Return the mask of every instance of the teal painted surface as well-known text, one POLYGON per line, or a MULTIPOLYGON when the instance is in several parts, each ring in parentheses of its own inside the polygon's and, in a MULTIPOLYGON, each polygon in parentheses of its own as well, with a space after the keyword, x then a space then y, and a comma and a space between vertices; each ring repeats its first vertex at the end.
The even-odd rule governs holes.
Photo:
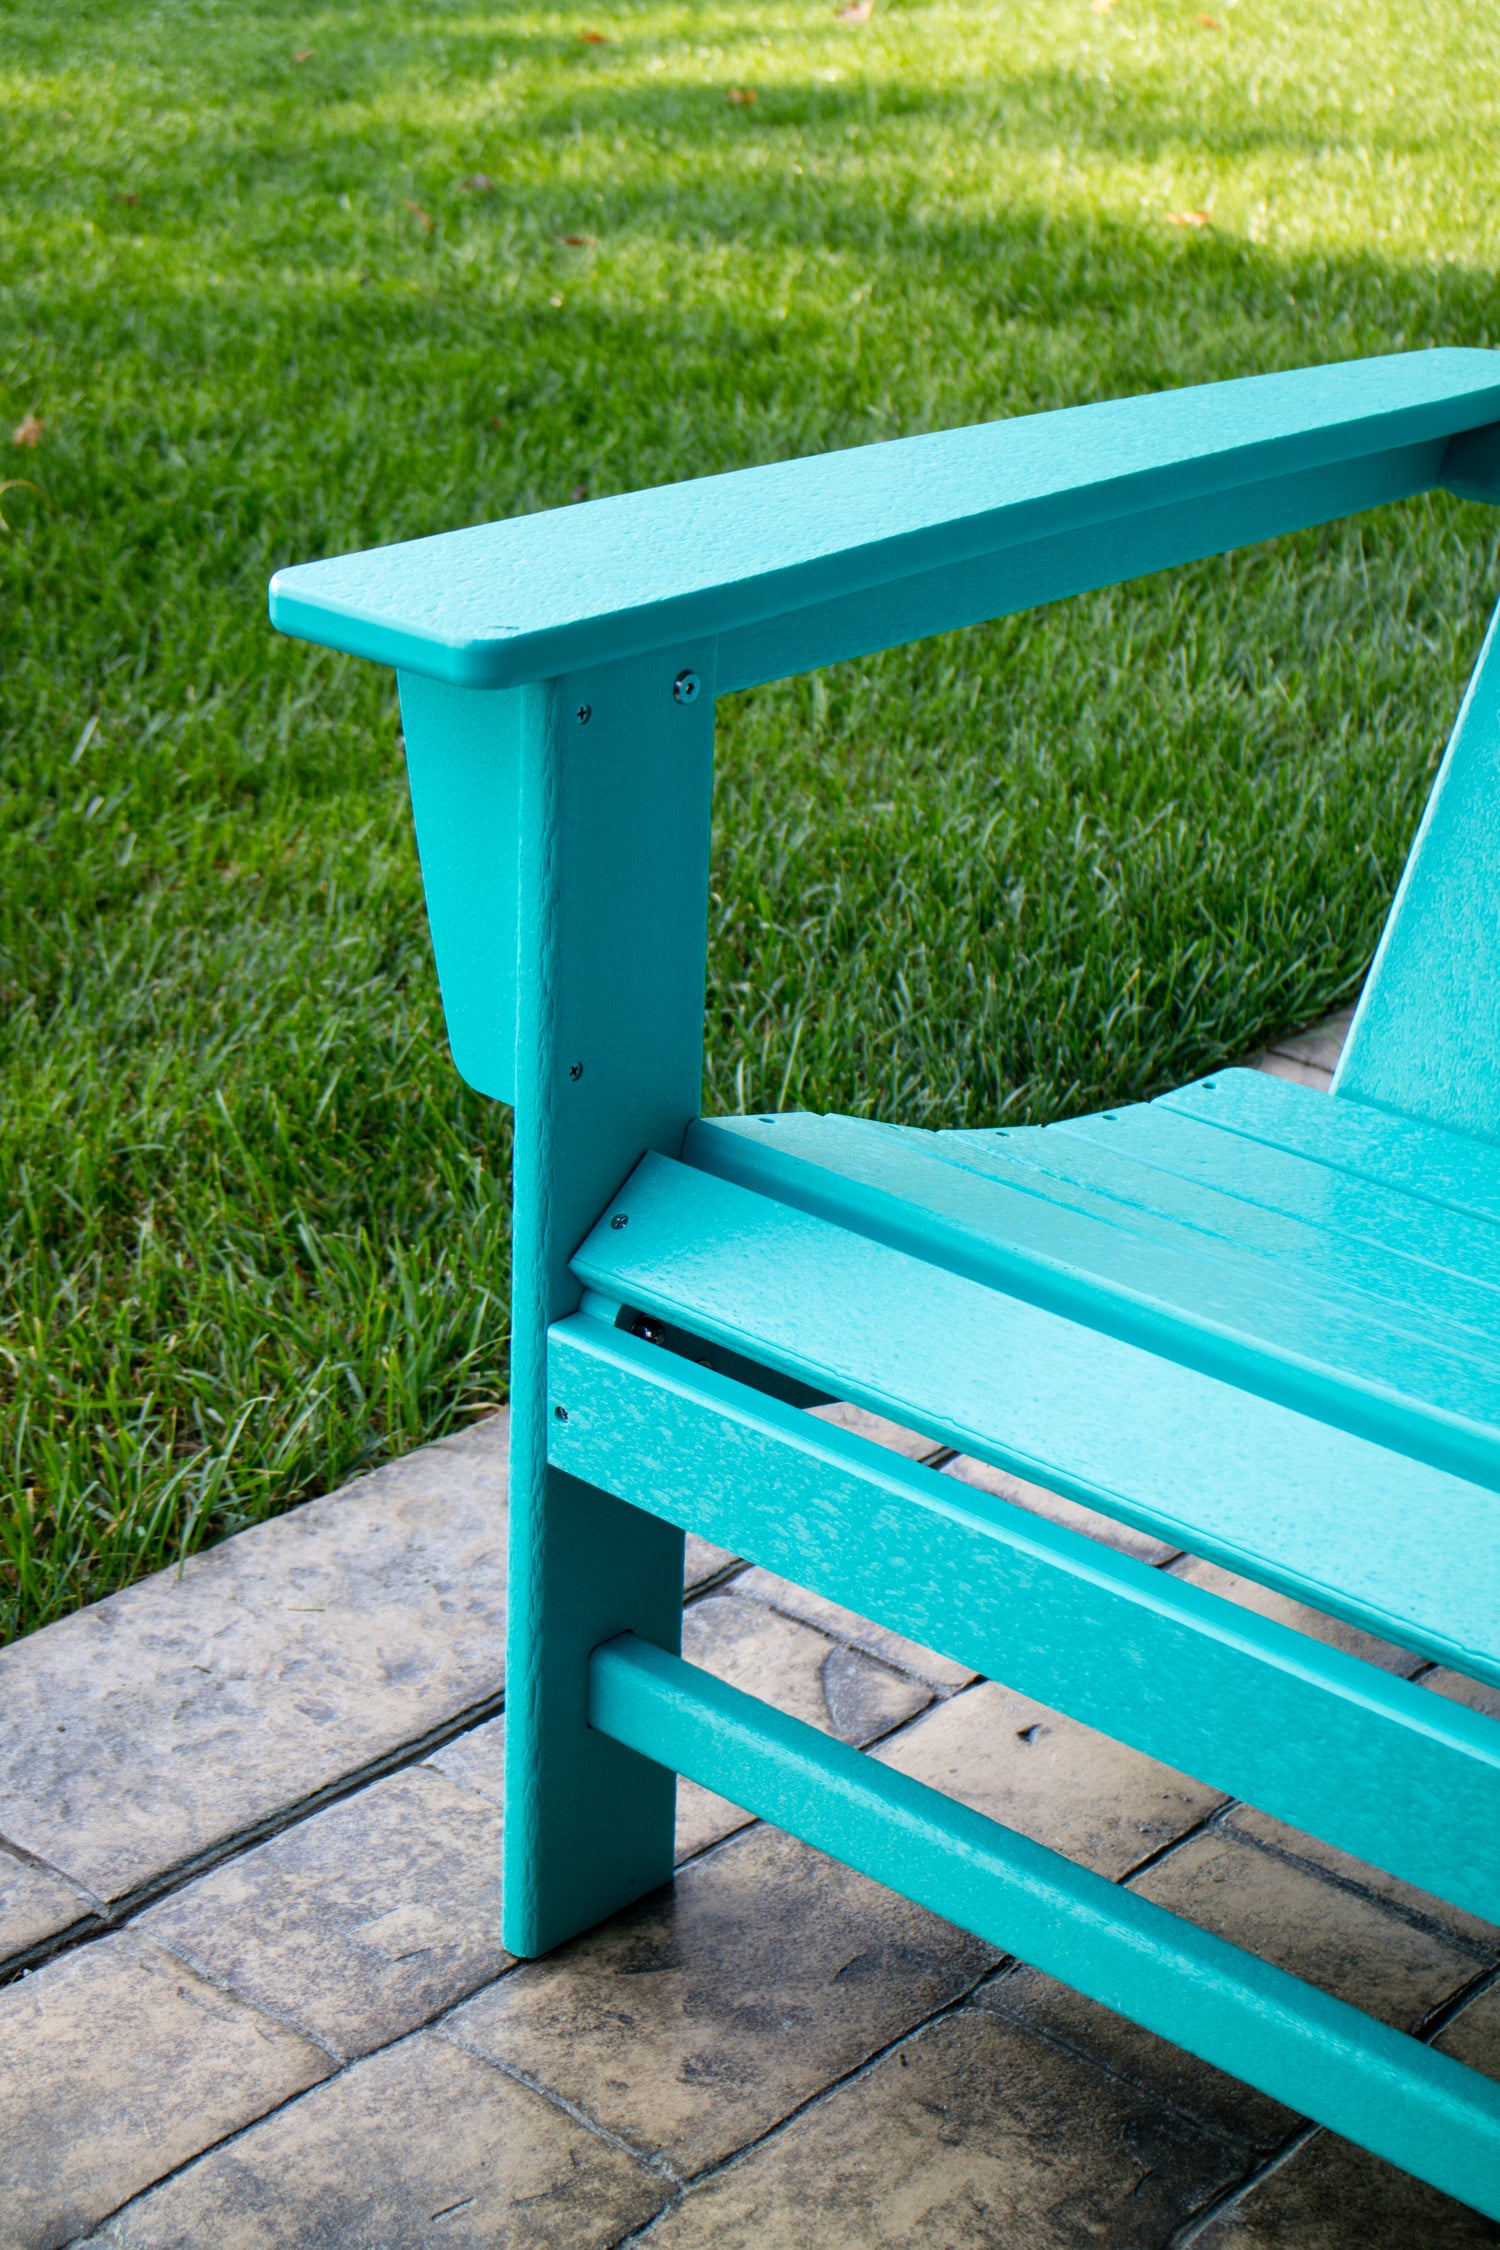
POLYGON ((1494 1493, 1090 1328, 682 1164, 652 1156, 628 1180, 579 1250, 573 1270, 590 1286, 1081 1501, 1153 1531, 1398 1641, 1500 1682, 1500 1505, 1494 1493))
POLYGON ((1388 1114, 1368 1103, 1346 1100, 1331 1103, 1321 1091, 1290 1085, 1255 1070, 1230 1069, 1161 1097, 1154 1107, 1188 1117, 1443 1208, 1492 1222, 1500 1222, 1500 1149, 1414 1117, 1388 1114))
POLYGON ((799 1115, 773 1121, 757 1118, 694 1125, 683 1148, 686 1159, 705 1170, 971 1277, 1363 1434, 1390 1436, 1392 1403, 1399 1399, 1413 1416, 1432 1409, 1492 1427, 1500 1413, 1500 1298, 1467 1293, 1475 1325, 1464 1326, 1433 1289, 1426 1311, 1394 1276, 1383 1294, 1348 1286, 1303 1251, 1293 1272, 1200 1229, 1006 1160, 1003 1142, 958 1164, 928 1138, 838 1117, 799 1115))
POLYGON ((677 1662, 684 1523, 1483 1914, 1496 1913, 1500 1727, 799 1414, 793 1401, 847 1396, 1485 1679, 1500 1680, 1500 1348, 1500 1149, 1464 1135, 1500 1136, 1500 1013, 1480 977, 1500 857, 1494 660, 1480 666, 1332 1101, 1232 1070, 1153 1107, 1040 1135, 918 1136, 825 1119, 693 1128, 699 1104, 714 694, 1212 553, 1432 487, 1500 499, 1500 359, 1443 350, 1097 405, 677 485, 278 573, 271 612, 283 629, 397 666, 433 943, 457 1068, 516 1109, 511 1595, 505 1943, 522 1956, 547 1950, 671 1874, 673 1770, 680 1767, 1483 2208, 1499 2210, 1500 2096, 1441 2058, 677 1662), (622 1306, 649 1310, 670 1350, 608 1326, 622 1306))
POLYGON ((282 571, 271 582, 271 616, 281 630, 470 688, 510 685, 738 629, 1026 544, 1279 479, 1300 511, 1299 482, 1337 465, 1371 460, 1371 479, 1345 481, 1330 514, 1440 482, 1448 440, 1500 420, 1500 362, 1488 351, 1446 349, 1264 376, 927 435, 620 496, 282 571), (1404 454, 1394 473, 1381 457, 1404 454))
POLYGON ((1500 1919, 1500 1724, 1010 1504, 916 1465, 585 1315, 555 1326, 550 1351, 552 1395, 569 1416, 552 1427, 553 1461, 634 1502, 1131 1745, 1490 1919, 1500 1919))
POLYGON ((1193 498, 1022 542, 725 630, 719 642, 720 692, 746 687, 1062 599, 1409 497, 1430 487, 1441 468, 1437 447, 1419 444, 1228 489, 1199 491, 1193 498))
POLYGON ((506 1945, 521 1956, 538 1954, 669 1877, 672 1865, 673 1783, 587 1729, 583 1710, 587 1654, 599 1639, 628 1628, 675 1648, 680 1627, 682 1534, 548 1466, 547 1326, 579 1303, 567 1254, 642 1149, 676 1148, 700 1101, 713 713, 711 651, 685 647, 670 662, 658 656, 522 691, 520 812, 519 991, 515 1138, 510 1587, 504 1912, 506 1945), (689 665, 701 672, 708 692, 687 707, 673 700, 674 674, 689 665))
POLYGON ((529 704, 524 691, 482 695, 409 673, 399 680, 409 782, 431 934, 452 1055, 460 1074, 482 1093, 507 1102, 515 1101, 522 742, 529 704))
POLYGON ((1495 974, 1496 937, 1500 927, 1500 620, 1491 625, 1335 1074, 1334 1094, 1379 1105, 1459 1132, 1500 1142, 1500 979, 1495 974))
POLYGON ((590 1708, 595 1725, 642 1754, 662 1761, 1119 2012, 1478 2208, 1500 2217, 1500 2088, 1470 2069, 941 1794, 643 1642, 627 1639, 599 1649, 591 1665, 590 1708))
MULTIPOLYGON (((1413 1282, 1421 1303, 1434 1287, 1465 1317, 1500 1292, 1500 1226, 1377 1181, 1217 1127, 1159 1100, 1052 1126, 952 1135, 971 1149, 993 1142, 1042 1167, 1102 1167, 1101 1177, 1151 1176, 1152 1186, 1141 1193, 1166 1197, 1206 1195, 1203 1223, 1259 1229, 1285 1222, 1318 1238, 1322 1258, 1376 1254, 1365 1285, 1381 1289, 1425 1268, 1430 1278, 1413 1282), (1244 1218, 1222 1216, 1230 1207, 1244 1218)), ((1287 1085, 1289 1096, 1306 1090, 1287 1085)))
MULTIPOLYGON (((1101 1215, 1116 1208, 1120 1225, 1172 1243, 1197 1238, 1208 1255, 1228 1258, 1248 1282, 1264 1275, 1279 1292, 1291 1289, 1308 1304, 1378 1321, 1394 1333, 1444 1339, 1444 1348, 1492 1356, 1500 1330, 1500 1288, 1390 1243, 1358 1206, 1368 1197, 1386 1208, 1401 1200, 1333 1175, 1348 1190, 1351 1230, 1312 1222, 1226 1190, 1211 1176, 1202 1183, 1137 1159, 1128 1122, 1119 1112, 1084 1121, 1098 1131, 1070 1133, 1052 1127, 937 1134, 932 1138, 947 1161, 1020 1186, 1070 1208, 1081 1199, 1101 1215)), ((1430 1204, 1407 1209, 1408 1232, 1414 1236, 1433 1215, 1430 1204)), ((1210 1137, 1218 1151, 1249 1147, 1216 1133, 1210 1137)), ((1500 1264, 1500 1233, 1468 1224, 1467 1233, 1492 1232, 1495 1260, 1500 1264)), ((1169 1121, 1189 1135, 1194 1127, 1181 1118, 1169 1121)))

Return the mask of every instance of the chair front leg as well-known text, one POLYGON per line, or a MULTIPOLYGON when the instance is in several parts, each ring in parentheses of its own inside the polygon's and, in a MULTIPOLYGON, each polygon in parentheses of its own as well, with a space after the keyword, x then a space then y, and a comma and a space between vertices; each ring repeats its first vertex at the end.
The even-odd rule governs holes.
POLYGON ((508 1635, 505 1945, 524 1957, 543 1952, 671 1876, 675 1777, 587 1727, 587 1666, 592 1647, 626 1629, 672 1651, 680 1645, 682 1532, 547 1465, 549 1428, 567 1404, 548 1392, 547 1328, 579 1304, 568 1258, 647 1148, 675 1154, 701 1100, 713 717, 712 643, 639 658, 515 691, 509 738, 517 758, 517 912, 510 1611, 508 1635))

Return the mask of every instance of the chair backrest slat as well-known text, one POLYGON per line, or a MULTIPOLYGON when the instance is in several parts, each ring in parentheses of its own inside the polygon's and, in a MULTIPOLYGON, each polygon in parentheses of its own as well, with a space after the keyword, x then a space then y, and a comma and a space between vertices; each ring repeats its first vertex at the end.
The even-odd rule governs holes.
POLYGON ((1500 618, 1499 612, 1489 631, 1412 851, 1335 1078, 1334 1093, 1373 1103, 1451 1130, 1500 1144, 1500 618))

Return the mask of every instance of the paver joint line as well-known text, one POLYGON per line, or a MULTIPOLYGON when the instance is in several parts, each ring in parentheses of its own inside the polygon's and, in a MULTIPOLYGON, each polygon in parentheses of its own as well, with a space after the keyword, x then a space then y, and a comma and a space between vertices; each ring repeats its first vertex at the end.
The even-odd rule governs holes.
POLYGON ((177 1961, 227 1999, 239 2005, 252 2007, 256 2013, 296 2034, 321 2050, 335 2066, 335 2073, 345 2068, 351 2059, 323 2037, 311 2026, 289 2014, 266 2004, 263 2000, 249 2001, 199 1957, 167 1939, 151 1934, 142 1938, 167 1957, 177 1961))
POLYGON ((23 1953, 0 1962, 0 1988, 111 1930, 127 1927, 136 1916, 210 1872, 355 1795, 374 1782, 423 1762, 438 1750, 504 1711, 503 1689, 424 1734, 355 1769, 324 1788, 239 1831, 189 1860, 171 1866, 114 1904, 98 1908, 100 1928, 82 1929, 75 1925, 23 1953))
POLYGON ((1258 2164, 1242 2179, 1216 2197, 1200 2212, 1192 2216, 1171 2238, 1165 2250, 1189 2250, 1216 2220, 1233 2209, 1258 2187, 1280 2170, 1304 2148, 1326 2134, 1324 2127, 1304 2122, 1264 2160, 1258 2164))
MULTIPOLYGON (((1337 1869, 1329 1867, 1258 1835, 1242 1830, 1233 1830, 1235 1840, 1272 1859, 1284 1862, 1360 1899, 1377 1906, 1425 1934, 1434 1935, 1485 1962, 1493 1963, 1496 1947, 1485 1948, 1463 1930, 1421 1911, 1402 1898, 1381 1893, 1337 1869)), ((1217 1810, 1203 1826, 1224 1828, 1236 1811, 1246 1809, 1239 1800, 1232 1800, 1217 1810)), ((1191 1839, 1184 1835, 1155 1856, 1164 1858, 1191 1839)), ((1481 1984, 1496 1972, 1490 1965, 1475 1972, 1481 1984)), ((1443 2020, 1458 2010, 1456 2003, 1443 2003, 1443 2020)), ((1423 2028, 1415 2036, 1428 2036, 1423 2028)), ((1144 1865, 1129 1878, 1146 1870, 1144 1865)))
POLYGON ((434 2035, 551 2104, 595 2136, 654 2173, 680 2186, 685 2182, 661 2151, 650 2151, 637 2146, 609 2128, 580 2105, 517 2066, 483 2051, 439 2019, 430 2026, 434 2035))

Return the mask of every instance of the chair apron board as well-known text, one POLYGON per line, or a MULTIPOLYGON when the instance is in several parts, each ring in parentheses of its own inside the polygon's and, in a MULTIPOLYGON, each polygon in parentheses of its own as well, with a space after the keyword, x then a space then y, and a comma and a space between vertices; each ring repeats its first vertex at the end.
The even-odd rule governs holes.
POLYGON ((680 1656, 682 1540, 691 1531, 1471 1912, 1500 1921, 1500 1722, 806 1411, 846 1400, 1482 1682, 1500 1686, 1500 978, 1487 972, 1500 889, 1500 653, 1486 641, 1330 1095, 1234 1068, 1142 1104, 1042 1126, 939 1132, 815 1113, 700 1119, 715 697, 1438 488, 1500 500, 1500 356, 1442 349, 1105 403, 702 479, 279 572, 271 612, 283 629, 398 668, 419 850, 454 1062, 478 1089, 515 1105, 512 1521, 504 1940, 535 1956, 671 1878, 674 1777, 685 1774, 1496 2218, 1500 2216, 1500 2087, 1427 2045, 691 1665, 680 1656))

